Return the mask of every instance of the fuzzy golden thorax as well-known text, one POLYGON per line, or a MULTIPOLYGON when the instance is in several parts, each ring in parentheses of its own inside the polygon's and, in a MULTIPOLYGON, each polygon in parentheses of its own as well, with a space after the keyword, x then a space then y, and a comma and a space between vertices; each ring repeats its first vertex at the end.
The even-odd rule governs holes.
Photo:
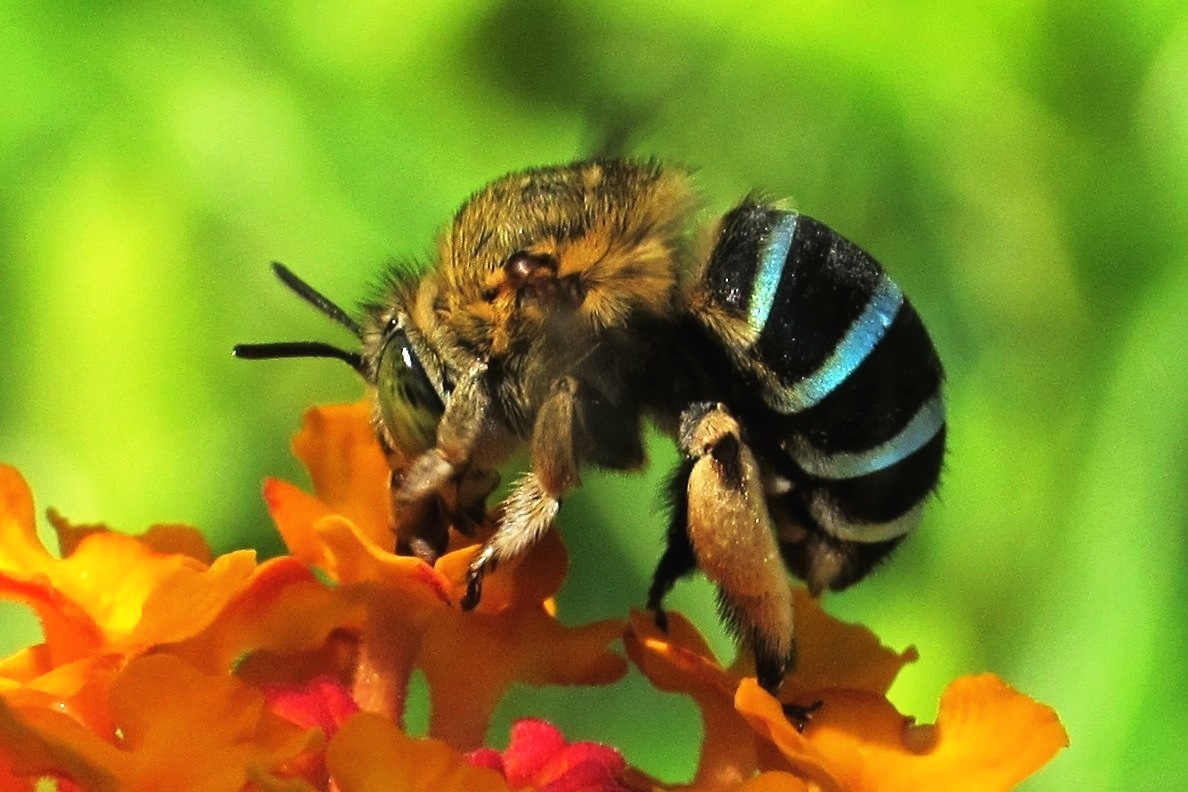
POLYGON ((571 347, 594 341, 600 332, 622 326, 633 316, 664 316, 673 312, 692 198, 687 175, 647 162, 596 161, 513 174, 495 182, 465 202, 440 240, 438 266, 421 282, 412 319, 420 324, 432 318, 447 326, 457 341, 485 360, 509 354, 539 338, 560 337, 571 347), (514 255, 525 254, 538 271, 510 266, 514 255))

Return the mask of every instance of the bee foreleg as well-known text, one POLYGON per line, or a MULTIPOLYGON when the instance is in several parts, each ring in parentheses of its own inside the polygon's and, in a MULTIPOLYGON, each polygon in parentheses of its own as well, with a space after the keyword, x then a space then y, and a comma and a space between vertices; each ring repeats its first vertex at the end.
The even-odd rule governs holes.
POLYGON ((759 467, 749 447, 742 440, 740 426, 721 403, 703 403, 691 406, 682 416, 679 439, 683 451, 693 460, 687 487, 688 538, 700 568, 718 587, 718 604, 727 625, 753 649, 759 685, 775 695, 793 658, 793 615, 790 589, 766 503, 759 467))
MULTIPOLYGON (((485 416, 489 402, 480 383, 481 369, 459 382, 438 427, 436 446, 416 457, 406 470, 393 474, 390 480, 392 509, 398 552, 408 551, 431 565, 445 548, 448 540, 448 523, 451 511, 443 501, 443 494, 452 480, 468 471, 471 452, 485 423, 485 416)), ((393 444, 385 441, 385 445, 390 448, 393 444)))
POLYGON ((504 503, 502 518, 495 532, 472 561, 468 570, 467 589, 461 604, 468 611, 480 601, 483 576, 500 563, 522 555, 549 529, 559 509, 561 496, 570 488, 578 484, 579 451, 575 438, 582 433, 577 427, 580 408, 578 401, 578 381, 571 377, 562 377, 553 384, 550 394, 539 410, 534 424, 530 452, 532 471, 521 479, 504 503))
POLYGON ((469 536, 473 536, 476 528, 483 523, 486 517, 486 500, 501 481, 499 471, 478 468, 471 466, 460 476, 453 494, 452 511, 453 511, 452 524, 459 531, 469 536))
POLYGON ((469 565, 466 591, 460 603, 464 610, 473 609, 480 602, 483 577, 500 563, 520 556, 533 546, 552 524, 560 505, 560 500, 546 491, 535 473, 528 473, 519 482, 504 504, 504 512, 498 527, 469 565))
POLYGON ((448 522, 440 499, 436 497, 427 497, 417 501, 398 503, 395 496, 400 490, 402 477, 394 470, 390 475, 389 486, 394 517, 396 540, 396 552, 403 555, 413 555, 431 566, 444 551, 448 543, 448 522))

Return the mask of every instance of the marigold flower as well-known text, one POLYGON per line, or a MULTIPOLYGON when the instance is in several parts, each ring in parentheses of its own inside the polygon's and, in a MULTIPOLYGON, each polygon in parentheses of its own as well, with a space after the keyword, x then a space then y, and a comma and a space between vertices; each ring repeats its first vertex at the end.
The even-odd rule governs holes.
POLYGON ((156 526, 138 537, 73 524, 51 512, 62 553, 56 557, 37 540, 31 492, 14 469, 0 466, 0 596, 26 603, 42 622, 44 641, 0 661, 0 789, 34 789, 38 777, 54 778, 61 790, 357 790, 388 789, 601 791, 675 789, 628 766, 615 748, 565 739, 553 725, 532 719, 516 723, 504 751, 481 747, 493 710, 512 684, 608 684, 623 675, 627 662, 609 646, 621 636, 629 657, 655 686, 695 700, 706 731, 692 790, 794 790, 1006 789, 1040 767, 1068 740, 1053 711, 1022 696, 991 675, 962 677, 944 692, 935 726, 917 726, 886 701, 887 688, 915 651, 889 651, 867 629, 837 622, 797 590, 798 665, 776 700, 756 685, 745 655, 728 668, 719 663, 694 627, 674 612, 662 632, 651 613, 571 628, 556 621, 553 597, 565 578, 568 560, 559 536, 551 531, 524 559, 503 565, 487 578, 479 608, 461 612, 467 565, 479 546, 460 534, 434 566, 393 553, 387 465, 373 435, 365 404, 311 409, 293 445, 313 481, 313 495, 277 479, 265 482, 265 499, 291 554, 259 564, 249 550, 213 558, 198 531, 182 526, 156 526), (431 690, 430 736, 418 739, 401 731, 408 680, 420 668, 431 690), (781 703, 809 704, 824 701, 802 732, 788 720, 781 703))

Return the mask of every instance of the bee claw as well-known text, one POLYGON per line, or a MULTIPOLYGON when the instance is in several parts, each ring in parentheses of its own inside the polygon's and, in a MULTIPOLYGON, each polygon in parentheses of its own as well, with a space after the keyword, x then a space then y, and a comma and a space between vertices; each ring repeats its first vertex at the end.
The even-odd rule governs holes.
POLYGON ((460 602, 460 606, 463 611, 471 611, 478 605, 481 599, 482 578, 481 575, 473 575, 468 578, 466 591, 460 602))
POLYGON ((787 703, 782 704, 782 708, 785 715, 794 726, 798 733, 802 733, 814 714, 822 706, 823 701, 819 699, 806 706, 802 705, 787 703))
POLYGON ((481 599, 483 579, 487 573, 493 571, 495 567, 494 552, 490 545, 483 548, 471 563, 468 570, 466 590, 460 602, 463 611, 473 610, 479 603, 481 599))

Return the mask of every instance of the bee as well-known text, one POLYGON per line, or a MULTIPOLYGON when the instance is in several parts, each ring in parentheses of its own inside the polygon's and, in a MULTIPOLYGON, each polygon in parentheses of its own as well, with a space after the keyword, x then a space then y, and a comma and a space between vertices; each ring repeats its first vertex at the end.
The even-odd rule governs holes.
POLYGON ((239 345, 234 354, 250 358, 321 356, 340 358, 361 374, 371 388, 378 438, 392 463, 391 488, 399 550, 431 562, 445 549, 450 525, 468 530, 481 519, 501 461, 526 444, 531 464, 504 500, 498 523, 470 564, 461 608, 473 608, 480 600, 484 576, 498 565, 523 554, 552 526, 565 493, 579 485, 583 466, 632 471, 644 466, 643 424, 650 421, 675 438, 684 456, 668 487, 672 516, 646 601, 664 627, 663 600, 678 579, 699 568, 715 585, 723 622, 753 654, 759 684, 775 695, 795 657, 789 570, 814 594, 844 588, 861 579, 911 531, 938 482, 947 432, 941 364, 920 316, 874 258, 820 222, 759 198, 748 198, 698 234, 698 210, 689 174, 654 162, 611 159, 529 170, 502 177, 467 199, 438 241, 435 260, 424 272, 409 264, 392 267, 380 296, 357 321, 279 264, 275 270, 289 287, 361 339, 358 353, 315 342, 239 345))

